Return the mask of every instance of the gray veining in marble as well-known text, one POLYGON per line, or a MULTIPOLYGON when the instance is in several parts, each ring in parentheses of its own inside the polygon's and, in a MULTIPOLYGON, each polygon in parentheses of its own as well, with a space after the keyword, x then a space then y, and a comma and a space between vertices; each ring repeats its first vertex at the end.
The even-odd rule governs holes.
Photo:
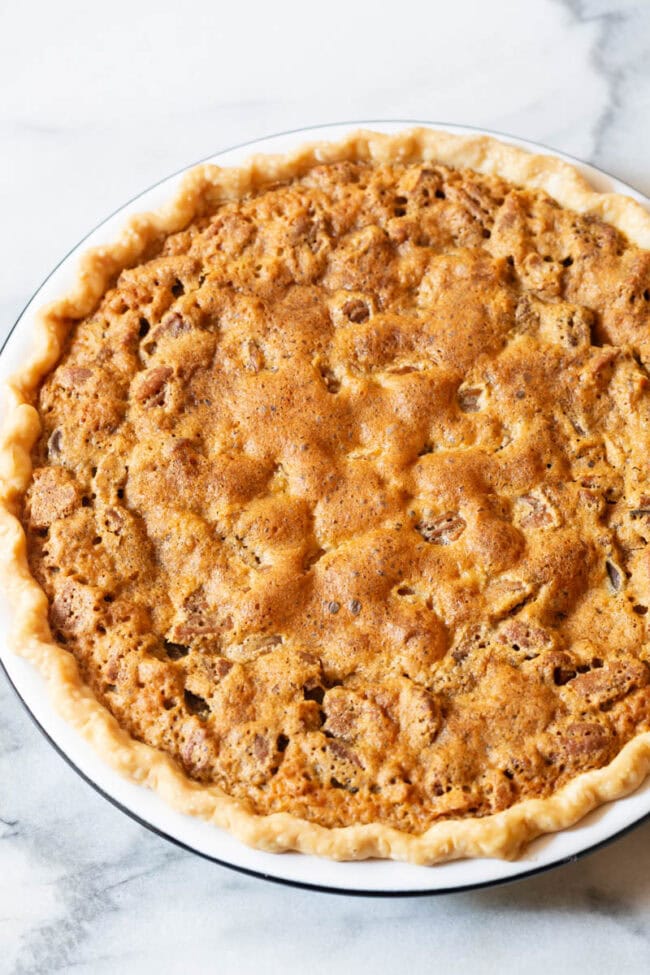
POLYGON ((580 25, 595 25, 596 33, 591 56, 591 62, 607 86, 607 96, 593 127, 593 143, 589 157, 592 162, 628 181, 646 194, 650 194, 650 174, 647 161, 650 156, 650 134, 647 123, 650 108, 647 86, 641 82, 650 59, 650 8, 647 3, 621 2, 616 4, 604 3, 599 0, 558 0, 566 6, 580 25))
MULTIPOLYGON (((47 272, 88 229, 127 199, 165 174, 228 145, 297 126, 354 118, 427 118, 481 125, 540 141, 593 161, 650 194, 650 3, 625 0, 461 0, 449 3, 331 1, 326 7, 287 2, 220 5, 192 0, 179 4, 115 0, 108 6, 68 0, 55 4, 25 0, 20 4, 0 3, 0 333, 4 333, 47 272)), ((650 823, 581 862, 508 887, 439 898, 383 900, 329 896, 272 886, 200 860, 147 832, 104 801, 72 772, 41 736, 0 678, 0 973, 220 972, 225 973, 367 971, 456 972, 545 972, 638 973, 650 971, 650 823)))

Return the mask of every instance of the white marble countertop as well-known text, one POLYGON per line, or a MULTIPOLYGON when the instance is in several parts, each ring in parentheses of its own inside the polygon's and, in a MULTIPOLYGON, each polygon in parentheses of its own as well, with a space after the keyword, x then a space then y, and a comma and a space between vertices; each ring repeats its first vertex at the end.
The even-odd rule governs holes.
MULTIPOLYGON (((168 173, 231 144, 303 125, 359 118, 422 118, 479 125, 537 140, 587 159, 650 193, 650 4, 628 0, 455 0, 451 3, 365 2, 220 4, 187 0, 181 4, 114 0, 109 6, 68 0, 55 4, 26 0, 0 10, 0 204, 3 232, 0 236, 0 329, 6 330, 49 270, 89 228, 135 193, 168 173)), ((219 971, 225 973, 375 971, 503 972, 646 972, 650 970, 650 823, 574 865, 508 887, 435 898, 379 900, 332 896, 279 887, 239 875, 183 852, 142 828, 105 802, 70 770, 35 729, 4 680, 0 679, 0 972, 79 973, 219 971)))

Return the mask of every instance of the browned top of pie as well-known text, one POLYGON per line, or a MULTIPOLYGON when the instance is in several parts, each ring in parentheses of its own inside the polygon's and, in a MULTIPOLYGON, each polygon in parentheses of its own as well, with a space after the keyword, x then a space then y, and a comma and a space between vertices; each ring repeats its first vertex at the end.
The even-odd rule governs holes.
POLYGON ((637 732, 650 728, 646 625, 650 594, 650 387, 650 257, 605 223, 561 208, 543 192, 518 188, 499 178, 429 165, 341 163, 316 167, 303 177, 227 204, 157 244, 146 263, 123 272, 92 315, 74 327, 60 363, 41 386, 38 402, 43 428, 24 512, 32 570, 49 597, 52 633, 75 655, 86 681, 127 731, 173 756, 193 779, 220 785, 256 812, 283 810, 327 826, 377 821, 418 833, 443 816, 485 815, 529 796, 546 796, 581 770, 605 765, 637 732))

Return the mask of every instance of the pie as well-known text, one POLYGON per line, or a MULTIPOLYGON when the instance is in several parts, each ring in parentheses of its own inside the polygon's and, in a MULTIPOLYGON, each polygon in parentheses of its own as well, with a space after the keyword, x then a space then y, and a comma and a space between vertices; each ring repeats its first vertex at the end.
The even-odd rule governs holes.
POLYGON ((341 859, 389 857, 427 864, 460 856, 515 856, 533 836, 569 827, 593 807, 633 790, 650 769, 650 245, 650 214, 621 195, 596 194, 572 166, 493 141, 420 129, 392 136, 359 131, 342 143, 305 146, 287 157, 256 157, 240 169, 198 167, 166 210, 134 219, 116 244, 87 254, 74 292, 43 311, 34 356, 15 379, 2 459, 2 554, 15 617, 15 647, 42 669, 62 712, 116 768, 254 846, 276 851, 293 849, 341 859))

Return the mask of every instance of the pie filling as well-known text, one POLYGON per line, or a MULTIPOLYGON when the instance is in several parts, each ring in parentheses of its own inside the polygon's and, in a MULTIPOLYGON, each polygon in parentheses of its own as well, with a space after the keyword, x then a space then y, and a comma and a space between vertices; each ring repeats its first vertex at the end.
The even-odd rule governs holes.
POLYGON ((482 817, 530 797, 546 797, 585 769, 605 766, 636 734, 649 729, 650 485, 650 257, 607 223, 563 209, 542 191, 519 188, 498 177, 431 164, 326 163, 218 209, 153 245, 146 261, 121 273, 94 312, 73 327, 58 365, 41 384, 36 404, 43 424, 24 510, 31 570, 49 598, 52 635, 75 657, 85 681, 128 733, 172 756, 192 779, 219 786, 254 813, 286 812, 328 827, 375 822, 419 834, 440 818, 482 817))

